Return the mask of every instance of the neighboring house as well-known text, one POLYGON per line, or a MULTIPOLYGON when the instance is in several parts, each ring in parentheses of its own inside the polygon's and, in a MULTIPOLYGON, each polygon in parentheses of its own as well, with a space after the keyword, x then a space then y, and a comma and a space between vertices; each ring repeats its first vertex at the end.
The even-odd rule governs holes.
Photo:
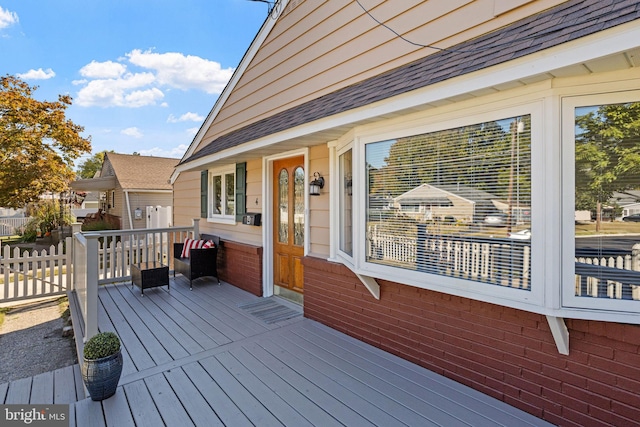
MULTIPOLYGON (((262 296, 281 295, 301 302, 307 316, 561 425, 634 424, 640 417, 640 299, 636 272, 575 261, 575 200, 584 188, 574 185, 576 141, 586 137, 575 123, 611 106, 623 108, 640 102, 640 1, 482 0, 460 2, 343 0, 321 1, 280 1, 281 13, 266 20, 173 175, 175 225, 183 226, 200 217, 200 230, 221 236, 219 272, 223 280, 262 296), (508 230, 497 228, 490 234, 422 227, 391 211, 393 199, 425 183, 443 189, 459 184, 493 195, 507 214, 526 206, 520 226, 531 230, 531 239, 509 239, 508 230), (611 280, 598 280, 601 273, 611 280)), ((473 198, 461 196, 460 203, 469 204, 473 198)))
POLYGON ((77 220, 81 222, 88 215, 97 212, 100 207, 100 192, 84 192, 80 191, 78 192, 72 191, 70 199, 71 212, 77 220))
MULTIPOLYGON (((111 153, 106 153, 103 164, 98 177, 74 181, 70 186, 76 191, 84 191, 100 194, 99 208, 106 213, 120 218, 120 229, 134 229, 147 228, 150 222, 147 211, 159 206, 166 210, 170 210, 172 206, 172 185, 168 182, 179 159, 111 153)), ((171 225, 170 220, 160 226, 166 227, 171 225)))

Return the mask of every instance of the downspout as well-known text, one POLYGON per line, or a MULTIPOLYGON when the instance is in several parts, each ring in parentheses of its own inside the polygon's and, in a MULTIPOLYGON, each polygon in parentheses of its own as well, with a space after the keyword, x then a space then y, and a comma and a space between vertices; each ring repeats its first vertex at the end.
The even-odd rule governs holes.
POLYGON ((133 230, 134 228, 131 213, 130 201, 129 196, 129 192, 128 190, 124 190, 125 197, 126 201, 127 211, 130 228, 131 229, 133 230))

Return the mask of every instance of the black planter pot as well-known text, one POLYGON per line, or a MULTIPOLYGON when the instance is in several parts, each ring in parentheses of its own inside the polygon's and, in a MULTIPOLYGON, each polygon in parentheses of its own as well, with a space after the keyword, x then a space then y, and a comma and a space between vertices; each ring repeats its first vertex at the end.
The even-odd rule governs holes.
POLYGON ((122 370, 123 360, 121 350, 114 354, 100 359, 90 360, 85 358, 83 361, 81 372, 85 384, 93 401, 100 401, 108 398, 115 394, 122 370))

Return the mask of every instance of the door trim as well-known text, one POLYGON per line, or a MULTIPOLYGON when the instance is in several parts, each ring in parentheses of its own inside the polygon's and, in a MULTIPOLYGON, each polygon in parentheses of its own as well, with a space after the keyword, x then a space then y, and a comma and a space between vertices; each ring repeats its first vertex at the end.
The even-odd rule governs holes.
POLYGON ((273 251, 266 248, 273 248, 274 238, 273 219, 271 217, 273 210, 273 194, 274 190, 273 175, 273 165, 274 161, 291 157, 304 156, 305 184, 305 194, 304 198, 305 202, 305 228, 304 257, 309 253, 310 244, 309 203, 309 148, 303 148, 285 152, 270 156, 263 157, 262 168, 262 202, 263 210, 262 231, 263 253, 263 296, 268 297, 272 296, 274 292, 274 273, 273 266, 274 260, 273 251))

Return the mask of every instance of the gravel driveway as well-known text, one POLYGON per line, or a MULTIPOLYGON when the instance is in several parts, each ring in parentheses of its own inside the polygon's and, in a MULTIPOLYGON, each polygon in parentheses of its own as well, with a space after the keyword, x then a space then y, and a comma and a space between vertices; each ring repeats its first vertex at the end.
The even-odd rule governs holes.
POLYGON ((64 321, 61 316, 58 300, 50 300, 22 305, 11 308, 5 315, 5 321, 0 328, 0 383, 6 382, 35 375, 77 363, 74 337, 62 337, 62 329, 64 325, 64 321))

